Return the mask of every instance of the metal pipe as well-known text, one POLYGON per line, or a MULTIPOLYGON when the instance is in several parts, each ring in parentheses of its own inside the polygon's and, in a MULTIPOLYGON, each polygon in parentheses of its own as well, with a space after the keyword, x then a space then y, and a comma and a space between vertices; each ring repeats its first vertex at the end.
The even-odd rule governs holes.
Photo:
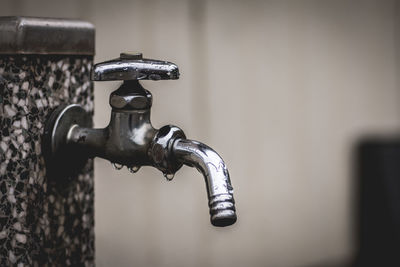
POLYGON ((172 151, 176 159, 182 163, 191 167, 195 167, 203 174, 206 184, 209 202, 210 216, 211 223, 215 226, 219 226, 222 227, 231 225, 235 223, 237 219, 233 195, 233 188, 230 180, 229 173, 223 160, 213 149, 202 143, 196 141, 184 139, 177 139, 173 144, 172 151))

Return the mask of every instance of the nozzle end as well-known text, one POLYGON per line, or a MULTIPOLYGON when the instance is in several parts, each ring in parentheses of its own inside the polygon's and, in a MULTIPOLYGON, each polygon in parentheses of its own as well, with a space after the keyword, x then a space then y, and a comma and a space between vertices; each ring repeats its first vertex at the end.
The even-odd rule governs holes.
POLYGON ((218 195, 211 198, 209 206, 210 208, 211 222, 213 226, 219 227, 223 227, 228 226, 234 224, 237 220, 236 211, 233 196, 229 194, 224 194, 222 195, 218 195))

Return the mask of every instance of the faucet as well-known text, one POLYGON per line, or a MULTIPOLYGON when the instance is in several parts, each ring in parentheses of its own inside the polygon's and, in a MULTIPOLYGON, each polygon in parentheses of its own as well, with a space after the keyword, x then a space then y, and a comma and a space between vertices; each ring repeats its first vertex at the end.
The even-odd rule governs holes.
POLYGON ((68 175, 80 170, 85 164, 88 158, 100 157, 113 163, 115 168, 120 169, 125 165, 134 174, 143 166, 153 166, 162 172, 167 180, 172 180, 176 172, 184 165, 194 167, 203 174, 207 190, 210 218, 212 225, 221 227, 230 225, 235 223, 237 219, 232 187, 228 170, 222 158, 210 147, 202 143, 187 139, 183 131, 177 127, 169 124, 156 130, 152 125, 150 119, 150 112, 152 104, 152 94, 140 84, 139 80, 172 80, 180 78, 178 66, 170 62, 143 58, 142 53, 121 53, 119 58, 107 61, 94 65, 91 77, 93 81, 110 81, 123 80, 122 85, 110 95, 109 103, 112 108, 111 118, 108 126, 102 129, 92 129, 92 122, 90 114, 78 105, 61 106, 51 114, 45 126, 44 136, 45 158, 49 177, 62 177, 63 182, 68 181, 68 175))

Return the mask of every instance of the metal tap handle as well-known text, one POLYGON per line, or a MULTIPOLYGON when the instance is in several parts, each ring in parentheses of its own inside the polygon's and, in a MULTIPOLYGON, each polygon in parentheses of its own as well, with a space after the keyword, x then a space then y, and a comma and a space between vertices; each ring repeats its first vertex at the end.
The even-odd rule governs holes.
POLYGON ((95 64, 92 73, 91 79, 95 81, 104 81, 127 80, 162 80, 179 79, 179 70, 176 64, 170 62, 143 58, 142 53, 121 53, 119 58, 95 64))

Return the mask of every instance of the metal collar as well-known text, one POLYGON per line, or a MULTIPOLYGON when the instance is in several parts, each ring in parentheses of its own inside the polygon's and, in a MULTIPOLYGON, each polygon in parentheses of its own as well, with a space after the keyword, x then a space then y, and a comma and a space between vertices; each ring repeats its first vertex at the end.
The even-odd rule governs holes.
POLYGON ((14 16, 12 17, 0 17, 0 54, 50 54, 73 55, 94 55, 95 51, 95 28, 91 23, 84 21, 68 19, 45 18, 29 17, 14 16))

